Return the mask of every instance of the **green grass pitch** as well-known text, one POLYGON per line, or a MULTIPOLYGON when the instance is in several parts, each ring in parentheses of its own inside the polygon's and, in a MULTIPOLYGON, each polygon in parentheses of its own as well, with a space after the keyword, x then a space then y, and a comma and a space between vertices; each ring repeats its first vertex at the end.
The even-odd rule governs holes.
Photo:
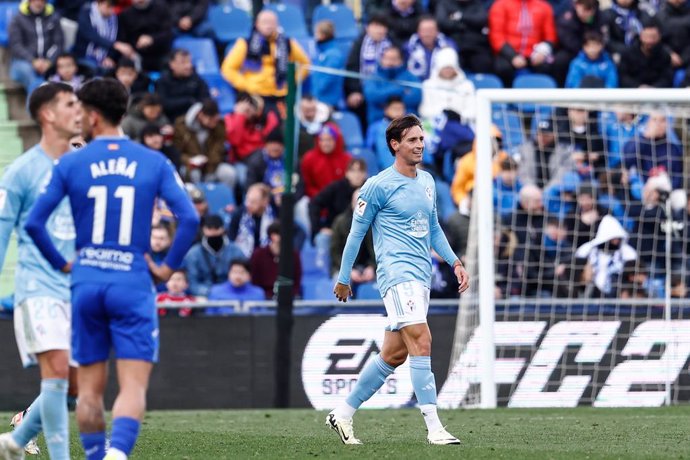
MULTIPOLYGON (((361 446, 344 446, 325 425, 325 413, 311 410, 283 410, 156 411, 148 414, 132 459, 271 459, 275 458, 298 459, 321 458, 356 459, 429 459, 452 458, 485 459, 690 459, 690 405, 669 408, 641 409, 517 409, 441 411, 441 417, 449 431, 463 440, 463 446, 430 446, 426 444, 423 420, 417 410, 362 410, 355 417, 355 433, 365 444, 361 446)), ((76 459, 84 458, 72 424, 72 456, 76 459)), ((11 414, 1 413, 1 417, 8 421, 11 414)), ((45 454, 27 458, 47 459, 45 454)), ((40 439, 42 450, 46 452, 44 442, 40 439)))

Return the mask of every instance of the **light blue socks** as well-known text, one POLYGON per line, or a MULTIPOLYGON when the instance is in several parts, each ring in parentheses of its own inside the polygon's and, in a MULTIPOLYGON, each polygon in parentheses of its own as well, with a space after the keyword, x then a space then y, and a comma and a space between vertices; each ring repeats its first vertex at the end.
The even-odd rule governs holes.
POLYGON ((12 433, 13 440, 20 446, 24 446, 33 438, 39 434, 42 428, 41 419, 41 413, 40 409, 42 396, 40 394, 25 412, 22 422, 12 433))
POLYGON ((41 398, 40 411, 44 434, 48 448, 51 460, 69 460, 69 432, 68 421, 67 392, 69 384, 66 379, 43 379, 41 383, 41 398))
POLYGON ((387 377, 394 372, 395 368, 386 363, 379 354, 371 361, 367 364, 361 373, 355 387, 348 396, 334 411, 337 417, 347 419, 351 419, 356 410, 366 401, 372 397, 381 387, 384 383, 387 377))
POLYGON ((430 356, 410 356, 410 373, 413 386, 420 410, 423 416, 429 432, 433 432, 443 427, 438 417, 437 410, 437 396, 435 380, 431 367, 431 360, 430 356))

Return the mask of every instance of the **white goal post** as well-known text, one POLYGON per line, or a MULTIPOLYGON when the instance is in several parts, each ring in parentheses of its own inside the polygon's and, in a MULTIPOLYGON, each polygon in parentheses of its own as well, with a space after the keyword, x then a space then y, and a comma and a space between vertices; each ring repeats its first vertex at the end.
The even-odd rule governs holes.
MULTIPOLYGON (((477 226, 478 243, 478 285, 479 325, 480 349, 478 359, 478 377, 480 385, 480 408, 497 408, 497 389, 494 374, 494 365, 496 350, 494 339, 495 306, 494 293, 495 280, 494 265, 494 222, 492 176, 492 141, 490 136, 492 121, 492 104, 518 104, 522 103, 539 104, 583 104, 622 103, 642 105, 647 104, 690 104, 690 92, 686 89, 506 89, 500 90, 482 89, 477 92, 477 104, 476 133, 477 151, 474 193, 477 221, 471 224, 477 226)), ((670 316, 670 302, 666 301, 665 318, 670 316)))

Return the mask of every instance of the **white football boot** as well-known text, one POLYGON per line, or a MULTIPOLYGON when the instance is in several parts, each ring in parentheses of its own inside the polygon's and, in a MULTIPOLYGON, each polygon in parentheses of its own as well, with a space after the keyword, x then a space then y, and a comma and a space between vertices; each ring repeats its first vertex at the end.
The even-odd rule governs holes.
POLYGON ((326 421, 326 425, 336 432, 339 436, 342 442, 345 444, 358 445, 363 443, 354 436, 352 421, 352 419, 347 419, 337 418, 335 414, 332 412, 327 415, 326 421))
POLYGON ((431 433, 429 433, 427 439, 429 444, 434 445, 457 445, 461 444, 461 441, 449 433, 443 427, 431 433))
POLYGON ((7 432, 7 433, 0 434, 0 460, 24 460, 24 451, 22 447, 18 445, 12 438, 11 433, 7 432))
MULTIPOLYGON (((28 442, 24 448, 25 452, 30 455, 40 455, 40 450, 35 437, 28 442)), ((22 421, 26 411, 22 411, 16 414, 15 414, 10 423, 10 426, 16 429, 20 425, 22 421)))

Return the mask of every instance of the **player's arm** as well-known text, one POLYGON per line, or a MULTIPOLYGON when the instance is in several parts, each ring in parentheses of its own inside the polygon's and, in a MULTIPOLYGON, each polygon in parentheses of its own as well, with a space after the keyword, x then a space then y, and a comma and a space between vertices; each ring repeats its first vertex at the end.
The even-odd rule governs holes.
POLYGON ((453 267, 454 273, 458 280, 459 286, 459 292, 464 292, 469 286, 469 276, 462 263, 452 249, 438 220, 437 208, 434 200, 434 202, 431 219, 431 226, 430 230, 431 240, 431 246, 447 263, 453 267))
POLYGON ((184 188, 182 181, 174 170, 172 163, 168 161, 162 165, 160 176, 161 180, 158 195, 162 198, 173 213, 177 221, 177 229, 174 240, 163 263, 159 267, 148 258, 149 266, 155 278, 162 281, 167 280, 175 269, 180 267, 186 254, 195 238, 199 223, 198 215, 184 188))
POLYGON ((340 301, 346 302, 348 297, 352 295, 350 284, 350 278, 351 272, 362 242, 379 209, 377 197, 377 188, 370 183, 366 183, 361 190, 353 214, 352 225, 344 248, 338 277, 336 285, 333 292, 340 301))
POLYGON ((39 197, 32 209, 25 225, 25 229, 47 261, 57 270, 68 272, 70 269, 70 265, 59 252, 53 243, 46 228, 46 224, 50 216, 55 209, 67 193, 66 182, 63 177, 64 172, 60 166, 65 163, 59 163, 54 167, 51 179, 47 187, 39 197))
POLYGON ((16 225, 23 206, 24 197, 19 179, 15 171, 8 169, 0 182, 0 268, 3 266, 12 231, 16 225))

